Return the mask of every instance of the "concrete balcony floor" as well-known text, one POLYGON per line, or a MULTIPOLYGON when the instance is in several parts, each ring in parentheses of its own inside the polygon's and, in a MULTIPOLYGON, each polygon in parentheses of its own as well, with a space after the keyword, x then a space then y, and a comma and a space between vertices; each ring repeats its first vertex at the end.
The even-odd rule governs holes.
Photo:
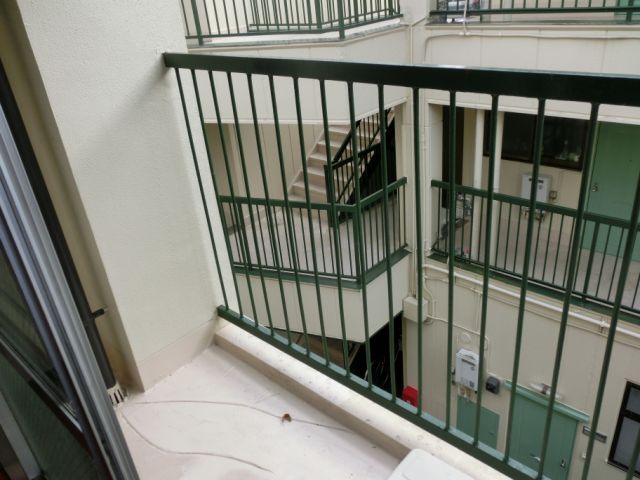
POLYGON ((360 479, 387 479, 400 461, 367 439, 340 424, 219 347, 213 345, 191 362, 143 394, 133 395, 116 411, 135 462, 142 479, 360 479))

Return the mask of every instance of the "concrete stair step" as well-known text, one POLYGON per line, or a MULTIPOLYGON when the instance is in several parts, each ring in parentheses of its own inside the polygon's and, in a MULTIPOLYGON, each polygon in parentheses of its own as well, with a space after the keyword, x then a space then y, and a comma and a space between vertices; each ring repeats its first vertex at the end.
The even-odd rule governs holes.
MULTIPOLYGON (((312 202, 317 202, 321 203, 326 202, 326 191, 323 185, 322 187, 309 183, 309 194, 312 202)), ((304 183, 301 179, 292 184, 292 194, 301 198, 302 198, 302 201, 306 201, 305 187, 304 183)))

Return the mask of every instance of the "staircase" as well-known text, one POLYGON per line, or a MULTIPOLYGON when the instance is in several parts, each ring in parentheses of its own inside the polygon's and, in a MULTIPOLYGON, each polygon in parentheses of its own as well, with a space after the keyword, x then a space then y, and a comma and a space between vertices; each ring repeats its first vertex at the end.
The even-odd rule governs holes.
MULTIPOLYGON (((327 196, 325 174, 325 167, 327 164, 327 151, 329 148, 330 153, 329 157, 333 159, 350 132, 349 126, 328 126, 329 139, 327 140, 324 134, 319 138, 310 154, 306 158, 310 198, 312 202, 324 203, 327 202, 327 196)), ((288 195, 291 200, 306 201, 303 171, 301 167, 289 189, 288 195)))
MULTIPOLYGON (((344 164, 340 173, 333 180, 337 195, 350 180, 352 169, 352 164, 338 161, 351 156, 351 144, 353 140, 349 134, 351 130, 349 126, 343 126, 333 125, 328 127, 328 139, 322 134, 307 157, 307 169, 310 199, 312 202, 327 203, 327 182, 325 176, 327 161, 327 151, 335 166, 336 162, 344 164), (349 143, 345 148, 345 140, 349 143), (335 157, 340 153, 340 158, 335 157)), ((378 115, 373 115, 357 122, 355 139, 357 148, 359 152, 380 142, 378 115)), ((302 201, 306 200, 303 169, 301 167, 289 188, 288 194, 291 200, 302 201)), ((386 112, 387 126, 393 121, 393 109, 386 112)), ((365 163, 363 168, 367 168, 365 163)))

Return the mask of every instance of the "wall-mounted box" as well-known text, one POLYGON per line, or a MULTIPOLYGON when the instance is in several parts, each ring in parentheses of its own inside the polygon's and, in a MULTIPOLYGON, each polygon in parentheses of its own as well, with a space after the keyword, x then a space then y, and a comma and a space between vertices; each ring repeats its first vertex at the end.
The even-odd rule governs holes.
POLYGON ((456 366, 454 379, 456 384, 470 388, 477 392, 478 386, 478 368, 479 358, 478 354, 472 351, 464 349, 460 349, 456 354, 456 366))

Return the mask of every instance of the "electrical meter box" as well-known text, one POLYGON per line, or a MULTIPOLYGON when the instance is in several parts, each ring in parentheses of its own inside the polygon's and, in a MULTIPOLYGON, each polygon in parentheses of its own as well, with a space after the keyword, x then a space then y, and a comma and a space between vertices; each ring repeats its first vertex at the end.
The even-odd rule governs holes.
POLYGON ((455 383, 472 389, 477 392, 478 386, 478 368, 479 358, 478 354, 472 351, 464 349, 460 349, 456 354, 455 383))

